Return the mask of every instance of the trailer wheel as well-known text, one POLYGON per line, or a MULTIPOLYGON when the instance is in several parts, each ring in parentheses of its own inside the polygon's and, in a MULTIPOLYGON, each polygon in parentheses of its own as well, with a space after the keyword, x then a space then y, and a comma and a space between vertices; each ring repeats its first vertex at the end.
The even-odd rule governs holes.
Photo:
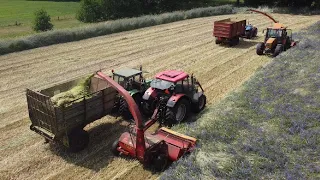
POLYGON ((198 100, 198 102, 193 104, 193 111, 196 113, 198 113, 204 109, 206 104, 206 97, 205 95, 201 95, 198 100))
POLYGON ((215 41, 216 44, 221 44, 221 41, 217 39, 215 41))
POLYGON ((71 132, 70 132, 68 136, 69 142, 69 150, 72 152, 78 152, 86 148, 89 142, 89 136, 88 132, 82 129, 78 128, 76 129, 75 129, 71 132))
POLYGON ((280 54, 283 50, 283 45, 279 44, 278 44, 275 49, 274 54, 273 52, 273 57, 275 57, 280 54))
POLYGON ((265 44, 263 43, 258 43, 257 48, 256 46, 256 51, 257 55, 263 55, 264 50, 265 48, 265 44))
POLYGON ((168 163, 168 158, 165 154, 161 154, 157 156, 155 156, 157 157, 153 159, 153 163, 155 170, 160 172, 164 170, 166 167, 168 163))
POLYGON ((119 144, 119 140, 117 140, 113 142, 111 150, 114 155, 115 156, 119 156, 120 152, 118 150, 119 144))

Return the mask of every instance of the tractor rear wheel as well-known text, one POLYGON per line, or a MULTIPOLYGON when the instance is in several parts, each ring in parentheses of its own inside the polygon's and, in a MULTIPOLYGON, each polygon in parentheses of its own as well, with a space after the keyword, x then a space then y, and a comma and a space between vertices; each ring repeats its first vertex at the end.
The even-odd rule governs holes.
POLYGON ((275 57, 280 54, 283 50, 283 45, 282 44, 278 44, 275 49, 273 55, 273 57, 275 57))
POLYGON ((252 34, 251 31, 245 31, 245 36, 247 39, 251 39, 252 36, 250 35, 252 34))
POLYGON ((190 104, 188 100, 184 98, 180 99, 177 103, 173 108, 173 112, 175 117, 174 116, 175 123, 179 123, 186 119, 190 108, 190 104))
POLYGON ((120 152, 118 150, 119 145, 119 141, 117 140, 113 142, 111 152, 112 150, 112 152, 115 156, 119 156, 120 152))
POLYGON ((192 110, 196 113, 198 113, 203 110, 206 104, 206 97, 205 95, 201 95, 198 100, 198 102, 193 104, 193 108, 192 110))
POLYGON ((89 136, 88 132, 82 129, 78 128, 77 128, 73 130, 68 134, 69 146, 69 150, 72 152, 78 152, 86 148, 89 142, 89 136))
MULTIPOLYGON (((129 120, 133 118, 133 117, 129 109, 129 107, 125 99, 124 98, 120 98, 119 112, 122 117, 126 120, 129 120)), ((139 94, 135 94, 133 97, 133 98, 137 105, 140 111, 141 108, 141 105, 142 99, 140 95, 139 94)))
POLYGON ((119 110, 119 114, 126 120, 132 119, 132 116, 129 110, 128 105, 125 99, 123 98, 121 98, 120 101, 119 110))
POLYGON ((258 32, 258 29, 256 27, 254 30, 253 37, 256 37, 258 32))
POLYGON ((263 53, 265 49, 265 44, 263 43, 258 43, 257 48, 256 46, 256 51, 257 55, 263 55, 263 53))

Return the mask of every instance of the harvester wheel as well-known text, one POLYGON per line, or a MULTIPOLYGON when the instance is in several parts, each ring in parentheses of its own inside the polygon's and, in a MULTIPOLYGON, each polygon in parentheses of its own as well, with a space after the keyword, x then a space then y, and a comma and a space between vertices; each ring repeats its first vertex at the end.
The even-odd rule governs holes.
POLYGON ((89 142, 89 136, 88 132, 82 129, 78 128, 76 128, 68 134, 69 146, 69 150, 72 152, 78 152, 86 148, 89 142))
POLYGON ((278 44, 275 49, 273 55, 273 57, 275 57, 280 54, 283 50, 283 45, 279 44, 278 44))
POLYGON ((156 171, 160 171, 160 172, 164 170, 166 167, 168 163, 168 158, 165 154, 162 154, 158 155, 155 159, 154 157, 153 164, 156 171))
POLYGON ((177 103, 173 108, 173 112, 175 117, 174 120, 175 118, 175 123, 179 123, 186 119, 190 108, 190 104, 188 100, 184 98, 180 99, 177 103))
POLYGON ((264 50, 265 48, 265 44, 263 43, 258 43, 257 48, 256 46, 256 51, 257 55, 263 55, 264 50))
POLYGON ((112 152, 115 156, 119 156, 120 153, 117 148, 119 147, 119 141, 117 140, 113 142, 111 152, 112 150, 112 152))
POLYGON ((193 104, 193 108, 192 110, 196 113, 198 113, 204 109, 206 104, 206 97, 205 95, 201 95, 198 100, 198 102, 193 104))

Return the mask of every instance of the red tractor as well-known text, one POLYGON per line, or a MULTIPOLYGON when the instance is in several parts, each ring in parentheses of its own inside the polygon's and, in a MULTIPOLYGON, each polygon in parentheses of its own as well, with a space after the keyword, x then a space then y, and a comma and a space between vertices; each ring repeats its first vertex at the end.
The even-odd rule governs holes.
POLYGON ((200 84, 193 75, 189 76, 187 73, 180 71, 172 70, 168 70, 157 74, 155 79, 150 82, 150 87, 143 96, 143 108, 145 113, 150 115, 158 105, 160 98, 166 102, 165 109, 161 109, 160 117, 158 117, 160 124, 164 124, 168 126, 172 126, 174 124, 179 123, 186 119, 188 114, 190 110, 197 113, 204 109, 206 102, 206 96, 204 95, 204 91, 200 84), (199 88, 201 89, 199 92, 199 88))
POLYGON ((178 160, 181 156, 192 151, 195 147, 196 143, 196 139, 173 131, 165 128, 161 128, 154 133, 149 133, 145 131, 157 121, 157 115, 161 112, 159 107, 163 105, 164 99, 162 98, 159 99, 158 107, 155 110, 150 120, 143 124, 140 112, 138 107, 131 95, 121 86, 108 76, 104 75, 101 71, 96 74, 103 79, 111 86, 115 89, 122 95, 129 105, 129 109, 132 115, 135 122, 135 125, 131 127, 129 132, 126 132, 121 135, 120 138, 113 143, 112 150, 115 155, 121 155, 119 154, 130 156, 137 159, 146 166, 153 165, 156 169, 160 171, 164 169, 169 161, 174 161, 178 160))

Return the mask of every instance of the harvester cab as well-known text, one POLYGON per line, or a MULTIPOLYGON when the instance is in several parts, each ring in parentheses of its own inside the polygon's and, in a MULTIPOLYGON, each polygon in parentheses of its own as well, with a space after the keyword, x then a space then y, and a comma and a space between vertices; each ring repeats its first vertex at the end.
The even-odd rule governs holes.
MULTIPOLYGON (((141 107, 142 97, 145 91, 150 85, 150 81, 146 81, 143 76, 143 74, 142 67, 141 66, 139 70, 130 68, 126 68, 115 71, 112 70, 112 77, 114 81, 121 85, 124 89, 128 91, 140 108, 141 107)), ((118 109, 120 115, 126 119, 130 119, 133 117, 132 116, 128 108, 128 105, 121 95, 120 95, 116 104, 116 109, 118 109)))
MULTIPOLYGON (((257 10, 249 9, 247 10, 251 11, 256 12, 264 15, 271 19, 274 23, 274 25, 273 26, 266 29, 265 39, 264 42, 258 43, 257 47, 256 48, 256 53, 259 55, 267 54, 271 54, 274 57, 278 55, 283 51, 285 51, 290 48, 296 45, 296 43, 292 38, 292 30, 288 29, 282 24, 277 21, 269 15, 266 13, 257 10)), ((263 34, 265 31, 264 29, 263 34)))
POLYGON ((143 96, 143 101, 142 108, 146 114, 151 114, 158 105, 160 99, 164 99, 167 105, 161 110, 160 117, 158 117, 160 123, 168 126, 172 126, 174 124, 179 123, 186 119, 190 110, 197 113, 203 110, 206 104, 206 97, 202 88, 200 84, 193 75, 190 76, 184 72, 172 70, 168 70, 157 74, 155 79, 151 81, 150 87, 143 96))
POLYGON ((131 157, 136 158, 147 167, 153 165, 155 169, 161 171, 167 166, 168 162, 172 161, 176 161, 185 154, 191 152, 195 148, 196 142, 195 138, 178 133, 166 128, 160 128, 154 133, 145 132, 150 127, 157 121, 158 113, 159 108, 156 108, 150 120, 145 123, 142 123, 142 118, 138 106, 135 101, 129 93, 120 85, 111 78, 105 75, 101 72, 98 72, 97 75, 104 80, 112 87, 126 100, 129 105, 129 109, 133 117, 135 124, 128 133, 127 131, 121 135, 120 138, 115 141, 112 146, 112 152, 116 155, 126 155, 131 157))

